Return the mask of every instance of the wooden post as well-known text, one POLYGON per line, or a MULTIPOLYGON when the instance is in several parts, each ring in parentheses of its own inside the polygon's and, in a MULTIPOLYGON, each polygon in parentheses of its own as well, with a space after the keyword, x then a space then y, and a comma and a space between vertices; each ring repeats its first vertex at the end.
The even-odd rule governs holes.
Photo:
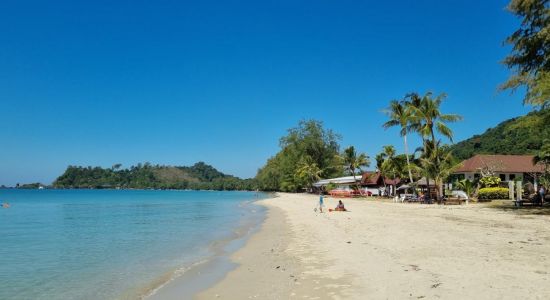
POLYGON ((509 181, 508 183, 509 189, 509 198, 510 200, 514 200, 514 183, 513 181, 509 181))
POLYGON ((516 201, 521 201, 522 199, 522 185, 520 181, 519 180, 516 184, 516 201))

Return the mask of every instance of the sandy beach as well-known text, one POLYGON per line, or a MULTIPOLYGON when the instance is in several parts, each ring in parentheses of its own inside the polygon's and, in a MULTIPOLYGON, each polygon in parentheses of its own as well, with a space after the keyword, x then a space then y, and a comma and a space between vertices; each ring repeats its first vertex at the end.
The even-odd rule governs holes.
MULTIPOLYGON (((213 287, 197 295, 198 299, 435 299, 550 299, 550 216, 547 211, 502 209, 480 204, 448 206, 393 203, 376 200, 344 199, 348 212, 319 213, 313 210, 317 202, 317 196, 281 193, 275 198, 259 201, 268 208, 268 216, 259 232, 252 236, 245 246, 232 255, 232 260, 239 266, 213 287)), ((327 207, 336 207, 337 198, 325 200, 327 207)))

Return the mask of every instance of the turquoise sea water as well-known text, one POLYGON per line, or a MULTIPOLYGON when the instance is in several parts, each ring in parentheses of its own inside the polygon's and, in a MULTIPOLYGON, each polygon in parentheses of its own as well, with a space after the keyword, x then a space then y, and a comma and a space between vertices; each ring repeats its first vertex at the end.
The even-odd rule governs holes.
POLYGON ((163 191, 72 190, 0 190, 0 202, 9 202, 12 207, 0 210, 0 299, 132 299, 141 297, 173 277, 200 262, 206 261, 214 255, 216 241, 234 239, 239 228, 259 223, 263 217, 263 210, 250 202, 266 196, 248 192, 163 191))

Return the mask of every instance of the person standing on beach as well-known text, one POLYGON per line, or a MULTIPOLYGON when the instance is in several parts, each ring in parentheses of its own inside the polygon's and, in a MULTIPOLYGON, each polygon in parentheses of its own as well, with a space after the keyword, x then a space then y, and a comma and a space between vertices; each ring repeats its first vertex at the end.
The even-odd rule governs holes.
POLYGON ((319 210, 322 214, 323 211, 322 211, 324 204, 323 195, 324 194, 320 193, 319 204, 319 210))
POLYGON ((540 190, 539 188, 539 193, 541 201, 541 203, 544 203, 546 191, 544 187, 544 186, 541 185, 540 190))

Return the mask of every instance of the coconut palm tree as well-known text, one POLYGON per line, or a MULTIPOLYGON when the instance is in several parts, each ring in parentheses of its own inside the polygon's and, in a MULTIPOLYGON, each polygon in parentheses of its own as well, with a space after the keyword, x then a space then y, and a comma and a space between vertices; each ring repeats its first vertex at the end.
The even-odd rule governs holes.
MULTIPOLYGON (((440 106, 442 102, 446 97, 446 94, 441 94, 434 98, 432 93, 428 92, 423 97, 416 93, 412 93, 406 96, 406 104, 411 111, 411 115, 408 128, 409 131, 414 131, 419 133, 423 141, 425 155, 429 151, 433 151, 437 152, 439 145, 439 141, 436 140, 435 131, 452 141, 453 134, 451 129, 445 124, 448 122, 453 122, 461 120, 461 116, 454 114, 442 114, 440 110, 440 106), (433 148, 433 150, 428 149, 429 142, 433 148)), ((426 172, 427 185, 429 190, 430 172, 426 172)), ((425 157, 437 159, 433 163, 438 165, 437 156, 426 155, 425 157)))
MULTIPOLYGON (((400 160, 396 158, 396 152, 394 147, 390 145, 383 147, 383 151, 380 156, 384 158, 380 171, 384 178, 394 179, 401 178, 404 172, 405 168, 400 162, 400 160)), ((393 186, 394 193, 395 191, 395 183, 393 186)))
POLYGON ((320 179, 323 172, 313 160, 308 156, 307 156, 301 160, 297 169, 295 176, 305 182, 307 186, 311 189, 313 184, 320 179))
POLYGON ((433 93, 429 92, 421 97, 415 93, 408 95, 409 100, 407 102, 408 106, 411 110, 411 113, 409 130, 415 130, 423 137, 431 138, 431 140, 437 148, 435 133, 435 131, 446 137, 452 142, 453 134, 451 129, 445 123, 462 120, 462 116, 455 114, 445 114, 441 113, 440 108, 442 101, 446 98, 446 94, 443 93, 433 98, 433 93))
POLYGON ((412 184, 413 180, 408 152, 407 134, 409 129, 410 129, 409 124, 413 116, 409 105, 404 105, 403 101, 392 100, 388 109, 385 111, 390 119, 386 123, 382 124, 385 129, 395 126, 400 126, 400 135, 403 137, 405 154, 407 159, 407 166, 409 179, 412 184))
MULTIPOLYGON (((350 172, 350 173, 355 179, 356 174, 355 171, 358 170, 362 173, 362 167, 366 167, 370 166, 369 157, 364 153, 358 154, 353 145, 348 147, 344 151, 338 158, 346 170, 350 172)), ((355 184, 358 189, 357 182, 356 184, 355 184)))
POLYGON ((463 191, 470 197, 474 191, 475 186, 474 186, 473 182, 467 179, 463 179, 459 181, 458 181, 456 185, 457 188, 463 191))
POLYGON ((440 141, 433 143, 429 140, 426 145, 426 149, 421 160, 421 164, 427 177, 429 176, 434 179, 436 187, 437 198, 440 199, 442 194, 443 181, 449 177, 455 169, 456 170, 460 165, 460 162, 457 162, 452 155, 451 150, 447 147, 442 147, 439 145, 440 141))

